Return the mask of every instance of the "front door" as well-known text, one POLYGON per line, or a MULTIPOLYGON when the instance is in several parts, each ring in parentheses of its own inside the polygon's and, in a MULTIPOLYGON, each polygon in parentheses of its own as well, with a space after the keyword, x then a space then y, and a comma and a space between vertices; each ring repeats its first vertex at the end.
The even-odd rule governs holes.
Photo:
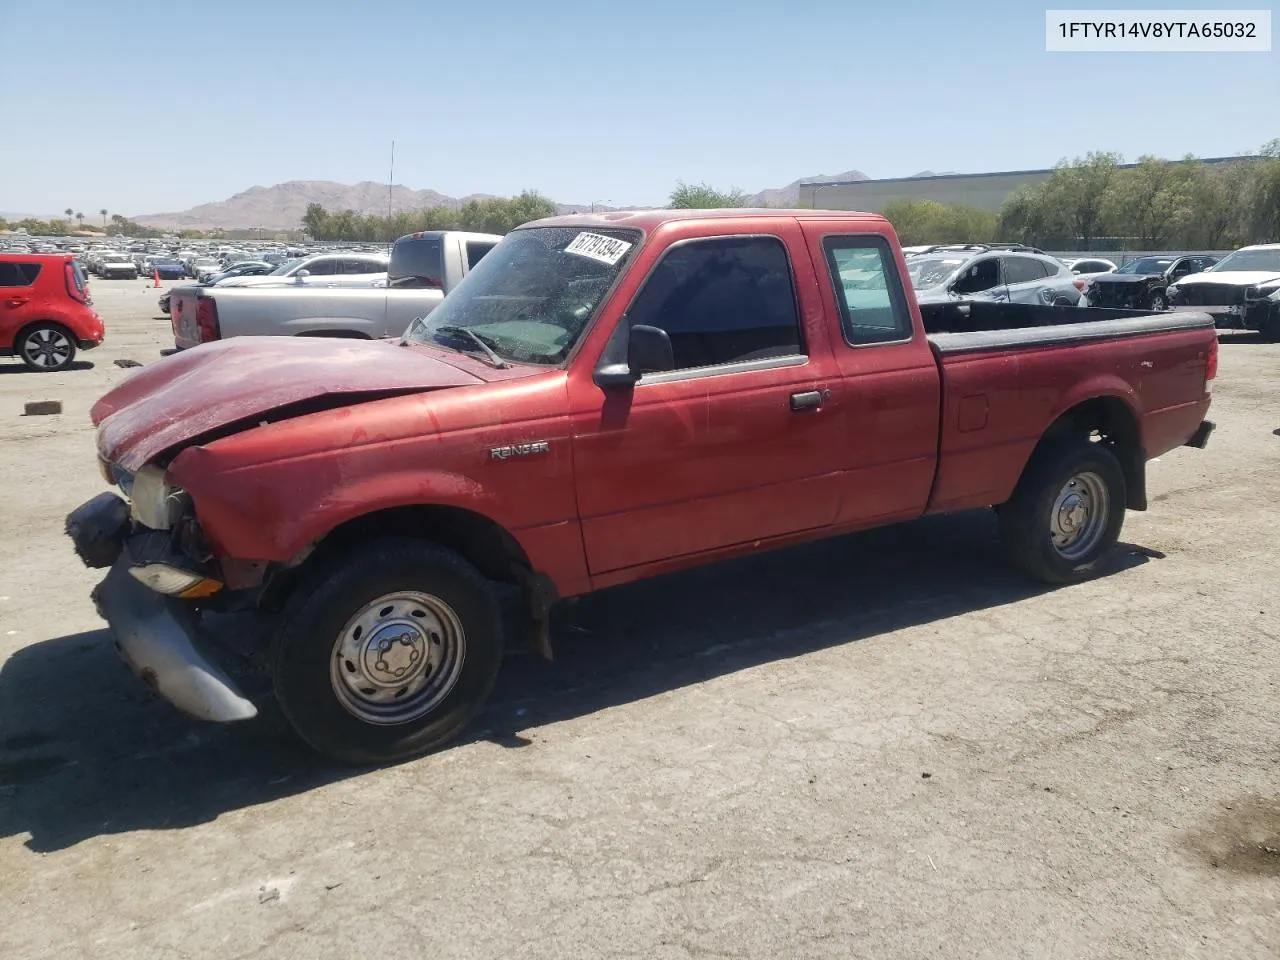
POLYGON ((658 327, 667 333, 673 346, 674 370, 646 375, 631 389, 602 389, 587 381, 571 385, 578 501, 587 560, 592 576, 832 524, 838 508, 841 423, 838 385, 815 286, 811 280, 797 289, 785 239, 800 249, 798 225, 780 235, 705 238, 677 243, 664 252, 620 322, 658 327))

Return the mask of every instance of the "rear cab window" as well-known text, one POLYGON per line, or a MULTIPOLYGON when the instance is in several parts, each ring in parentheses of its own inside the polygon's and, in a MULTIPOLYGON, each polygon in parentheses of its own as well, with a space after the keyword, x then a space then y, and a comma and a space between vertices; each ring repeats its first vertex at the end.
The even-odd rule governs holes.
POLYGON ((890 246, 884 238, 877 235, 825 236, 823 246, 829 279, 833 286, 845 342, 851 346, 903 342, 911 339, 913 331, 907 300, 890 246))
POLYGON ((626 312, 630 325, 649 325, 668 333, 675 362, 671 371, 646 376, 641 382, 664 379, 680 371, 698 371, 757 361, 806 357, 792 272, 786 246, 780 238, 771 236, 734 236, 696 239, 677 243, 665 252, 647 278, 626 312))
POLYGON ((395 287, 444 289, 443 241, 439 235, 403 237, 393 247, 390 262, 388 266, 388 286, 395 287))

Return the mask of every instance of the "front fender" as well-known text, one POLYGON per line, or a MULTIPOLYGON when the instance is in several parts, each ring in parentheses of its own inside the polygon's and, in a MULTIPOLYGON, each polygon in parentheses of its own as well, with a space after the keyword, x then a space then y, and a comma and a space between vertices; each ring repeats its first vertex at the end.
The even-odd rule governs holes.
POLYGON ((340 457, 320 462, 306 459, 231 471, 212 469, 210 453, 203 447, 192 447, 176 457, 168 472, 172 482, 190 493, 200 528, 218 556, 257 561, 287 562, 339 525, 367 514, 391 508, 425 504, 463 507, 506 527, 497 499, 475 479, 441 469, 351 471, 340 457))

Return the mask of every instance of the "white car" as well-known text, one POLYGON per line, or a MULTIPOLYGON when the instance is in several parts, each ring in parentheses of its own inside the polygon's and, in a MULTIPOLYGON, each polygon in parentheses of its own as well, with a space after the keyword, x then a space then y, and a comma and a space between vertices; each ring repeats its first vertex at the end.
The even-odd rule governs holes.
POLYGON ((385 283, 389 258, 386 254, 340 253, 324 253, 286 262, 268 275, 236 278, 224 282, 221 286, 268 286, 291 282, 330 286, 339 285, 372 286, 385 283))
POLYGON ((1254 304, 1267 299, 1280 290, 1280 242, 1246 246, 1227 256, 1205 271, 1187 276, 1170 285, 1166 291, 1170 305, 1175 309, 1187 307, 1213 315, 1219 326, 1231 326, 1257 329, 1264 311, 1254 309, 1254 304))

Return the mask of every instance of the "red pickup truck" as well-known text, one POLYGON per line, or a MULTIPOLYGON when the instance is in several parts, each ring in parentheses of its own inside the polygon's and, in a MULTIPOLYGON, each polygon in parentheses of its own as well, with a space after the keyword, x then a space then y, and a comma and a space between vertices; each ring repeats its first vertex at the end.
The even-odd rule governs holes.
POLYGON ((1146 509, 1145 462, 1181 445, 1204 446, 1218 344, 1209 316, 989 303, 916 305, 895 233, 882 217, 836 211, 662 211, 556 217, 515 230, 429 315, 395 342, 244 338, 204 345, 148 366, 102 398, 93 410, 103 477, 127 496, 103 493, 68 516, 68 532, 88 565, 112 568, 94 595, 126 661, 158 692, 190 715, 218 721, 245 719, 257 711, 196 616, 204 610, 255 610, 269 637, 252 658, 266 669, 282 712, 311 746, 341 761, 392 761, 434 748, 456 734, 480 708, 496 676, 503 646, 498 586, 515 586, 545 655, 547 611, 559 599, 736 555, 947 511, 994 506, 1012 563, 1037 579, 1060 584, 1088 578, 1117 540, 1126 509, 1146 509))

